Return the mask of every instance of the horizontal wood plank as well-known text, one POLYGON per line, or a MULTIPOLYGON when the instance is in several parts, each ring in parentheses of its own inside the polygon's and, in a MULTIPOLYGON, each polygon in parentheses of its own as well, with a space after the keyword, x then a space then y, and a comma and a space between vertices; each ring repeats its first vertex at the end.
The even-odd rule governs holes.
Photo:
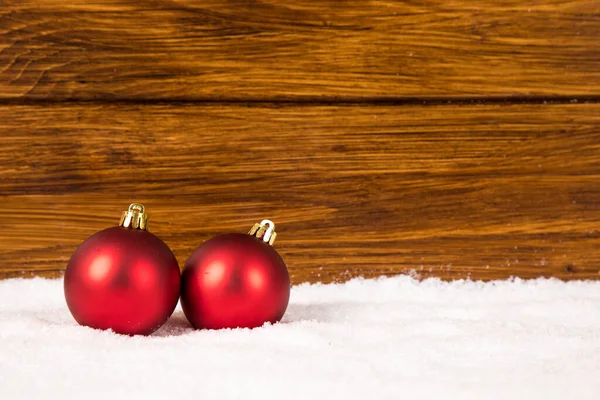
POLYGON ((0 0, 0 99, 113 100, 266 100, 323 101, 373 99, 507 97, 540 96, 599 96, 600 89, 600 1, 580 0, 553 0, 533 1, 511 0, 348 1, 276 0, 237 2, 218 0, 171 0, 149 1, 119 0, 0 0))
POLYGON ((351 277, 409 273, 424 277, 496 279, 517 275, 521 277, 600 278, 600 104, 556 104, 550 105, 328 106, 188 104, 141 105, 124 103, 99 105, 86 103, 9 106, 0 106, 0 277, 34 274, 58 276, 78 244, 93 232, 116 224, 121 211, 133 200, 147 205, 151 229, 172 247, 181 264, 195 247, 218 233, 243 232, 260 219, 271 218, 276 222, 279 235, 275 245, 289 265, 293 282, 343 280, 351 277))

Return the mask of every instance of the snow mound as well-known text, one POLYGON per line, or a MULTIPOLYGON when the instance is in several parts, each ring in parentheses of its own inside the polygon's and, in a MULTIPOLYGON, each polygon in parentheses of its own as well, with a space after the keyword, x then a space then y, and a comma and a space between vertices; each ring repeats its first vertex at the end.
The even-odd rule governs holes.
POLYGON ((190 328, 179 307, 165 326, 150 337, 129 337, 82 327, 73 320, 64 301, 61 280, 0 280, 0 398, 5 399, 281 399, 538 399, 597 399, 600 395, 600 282, 544 280, 525 281, 517 280, 486 283, 461 281, 447 283, 436 280, 417 281, 407 276, 372 280, 355 279, 344 284, 294 286, 289 307, 282 323, 249 330, 196 331, 190 328))

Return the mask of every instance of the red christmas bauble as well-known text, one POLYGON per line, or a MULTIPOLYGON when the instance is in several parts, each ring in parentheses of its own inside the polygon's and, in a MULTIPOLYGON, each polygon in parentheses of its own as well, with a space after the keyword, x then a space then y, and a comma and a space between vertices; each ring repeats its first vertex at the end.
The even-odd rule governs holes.
POLYGON ((275 323, 283 317, 289 301, 290 291, 290 279, 285 263, 269 242, 248 234, 234 234, 220 236, 210 239, 194 251, 186 263, 182 275, 181 302, 183 310, 190 323, 196 328, 216 329, 229 328, 252 328, 262 326, 265 322, 275 323))
POLYGON ((68 264, 64 278, 64 292, 68 307, 76 321, 82 325, 100 329, 111 329, 116 333, 132 335, 148 335, 163 325, 174 311, 179 297, 180 281, 180 272, 177 261, 169 247, 157 237, 144 229, 140 229, 140 225, 145 228, 145 215, 142 208, 132 212, 132 204, 128 221, 125 212, 122 221, 122 225, 106 229, 93 235, 82 243, 73 254, 68 264))

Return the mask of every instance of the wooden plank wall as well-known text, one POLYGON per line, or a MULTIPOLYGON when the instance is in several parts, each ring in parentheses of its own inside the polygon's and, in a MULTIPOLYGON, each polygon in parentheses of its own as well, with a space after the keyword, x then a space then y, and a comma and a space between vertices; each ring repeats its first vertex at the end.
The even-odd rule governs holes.
POLYGON ((246 231, 253 223, 268 217, 278 224, 277 248, 289 265, 293 281, 331 281, 405 273, 423 277, 490 279, 549 276, 565 279, 599 279, 600 271, 600 1, 431 0, 427 1, 280 1, 106 0, 102 1, 0 0, 0 276, 60 276, 74 248, 91 233, 115 224, 122 210, 132 201, 144 202, 150 215, 150 229, 170 244, 181 264, 195 247, 215 234, 246 231))

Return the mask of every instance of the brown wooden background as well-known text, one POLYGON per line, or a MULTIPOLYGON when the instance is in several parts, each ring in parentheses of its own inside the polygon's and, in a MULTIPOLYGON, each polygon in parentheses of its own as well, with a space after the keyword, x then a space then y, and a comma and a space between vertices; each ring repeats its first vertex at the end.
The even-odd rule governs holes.
POLYGON ((324 281, 402 273, 427 277, 489 279, 520 277, 600 278, 600 1, 540 0, 311 1, 75 0, 0 0, 0 277, 60 275, 75 247, 91 233, 117 223, 120 214, 132 200, 146 204, 152 230, 171 246, 182 264, 192 249, 215 234, 246 231, 255 222, 268 217, 276 222, 279 236, 275 245, 288 264, 294 282, 324 281))

